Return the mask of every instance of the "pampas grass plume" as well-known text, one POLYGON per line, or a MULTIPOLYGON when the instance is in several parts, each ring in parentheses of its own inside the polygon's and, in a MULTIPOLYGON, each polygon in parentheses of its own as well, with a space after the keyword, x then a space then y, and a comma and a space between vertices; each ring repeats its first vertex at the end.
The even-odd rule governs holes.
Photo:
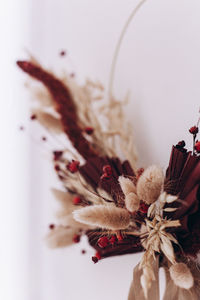
POLYGON ((173 265, 172 265, 169 270, 170 271, 170 275, 175 284, 176 285, 181 288, 188 289, 192 288, 194 284, 194 279, 190 270, 187 266, 186 264, 182 263, 177 263, 173 265))
POLYGON ((68 246, 72 244, 73 244, 73 238, 75 234, 75 230, 61 226, 57 227, 56 227, 52 230, 50 230, 46 238, 47 245, 51 248, 64 247, 68 246))
POLYGON ((44 111, 38 109, 34 109, 33 111, 32 109, 32 114, 35 114, 37 119, 42 126, 43 126, 54 133, 59 134, 63 132, 63 130, 61 122, 59 118, 57 118, 51 114, 44 111))
POLYGON ((78 222, 110 230, 116 230, 125 229, 129 226, 130 222, 130 216, 127 210, 125 209, 112 206, 96 205, 92 205, 94 206, 85 207, 80 209, 73 212, 74 218, 78 222))
POLYGON ((162 170, 160 167, 153 165, 149 167, 148 167, 139 178, 137 184, 137 194, 140 200, 142 200, 148 204, 150 204, 156 201, 159 196, 160 195, 163 184, 164 178, 162 170))
POLYGON ((134 193, 129 193, 125 198, 125 204, 128 211, 133 212, 138 210, 139 208, 140 200, 139 202, 138 196, 134 193))

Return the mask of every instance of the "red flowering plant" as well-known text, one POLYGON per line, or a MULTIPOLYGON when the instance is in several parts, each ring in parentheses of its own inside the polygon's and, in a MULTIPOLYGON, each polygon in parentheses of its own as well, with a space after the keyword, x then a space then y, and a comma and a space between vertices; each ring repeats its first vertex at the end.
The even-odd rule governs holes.
POLYGON ((55 196, 61 203, 61 207, 58 224, 51 224, 47 241, 51 247, 63 247, 79 242, 82 235, 87 235, 89 242, 95 250, 95 254, 92 258, 94 263, 108 256, 144 251, 141 263, 134 269, 134 278, 128 299, 159 299, 159 282, 158 278, 159 267, 164 267, 166 272, 167 284, 174 288, 166 289, 165 299, 171 299, 172 292, 182 299, 200 299, 200 275, 197 266, 197 255, 200 249, 200 209, 199 205, 200 197, 200 143, 197 139, 198 131, 198 124, 189 130, 193 137, 194 146, 192 152, 186 150, 184 141, 179 142, 172 150, 169 165, 165 175, 160 167, 153 165, 145 169, 137 169, 135 149, 130 128, 125 121, 121 102, 111 99, 109 103, 99 106, 96 102, 102 98, 103 87, 88 80, 84 86, 77 85, 74 79, 69 76, 60 80, 33 61, 17 61, 18 66, 26 73, 43 84, 48 92, 45 97, 38 97, 38 107, 32 112, 31 119, 36 120, 54 134, 66 134, 72 145, 65 149, 57 149, 53 151, 53 161, 55 170, 63 186, 63 190, 52 189, 55 196))

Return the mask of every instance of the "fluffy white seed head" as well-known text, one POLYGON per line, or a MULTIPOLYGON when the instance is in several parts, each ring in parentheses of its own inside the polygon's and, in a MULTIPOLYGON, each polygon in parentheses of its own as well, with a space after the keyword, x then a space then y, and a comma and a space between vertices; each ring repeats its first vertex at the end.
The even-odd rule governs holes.
POLYGON ((148 204, 150 204, 156 201, 159 196, 160 195, 164 180, 163 170, 159 167, 154 165, 149 167, 148 167, 139 178, 137 184, 137 194, 140 200, 142 200, 148 204))
POLYGON ((94 206, 90 206, 82 208, 73 212, 74 219, 79 222, 82 223, 110 230, 116 230, 125 229, 129 226, 130 222, 130 216, 127 210, 125 209, 111 206, 97 205, 92 205, 94 206))
POLYGON ((134 184, 130 179, 123 176, 119 176, 118 180, 120 184, 122 190, 125 196, 130 193, 134 193, 136 192, 136 188, 134 184))
POLYGON ((139 206, 140 202, 138 197, 134 192, 133 194, 132 192, 128 194, 125 198, 125 204, 128 211, 133 212, 138 210, 139 208, 139 206))
POLYGON ((190 270, 187 266, 186 264, 182 263, 177 263, 173 265, 172 265, 169 270, 170 271, 170 275, 175 284, 176 285, 181 288, 188 289, 192 288, 194 284, 194 279, 190 270))

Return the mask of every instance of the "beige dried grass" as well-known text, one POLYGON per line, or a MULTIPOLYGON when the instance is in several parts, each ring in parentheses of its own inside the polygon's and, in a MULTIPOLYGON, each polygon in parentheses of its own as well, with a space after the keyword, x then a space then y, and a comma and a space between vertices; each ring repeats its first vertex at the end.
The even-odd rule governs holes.
POLYGON ((96 205, 92 205, 94 206, 85 207, 75 211, 73 213, 75 220, 79 222, 93 226, 110 230, 117 230, 124 229, 128 228, 128 227, 130 223, 130 216, 127 210, 125 209, 112 206, 96 205))
POLYGON ((47 234, 46 239, 47 245, 51 248, 64 247, 69 246, 73 244, 73 238, 74 236, 77 232, 77 230, 73 228, 67 228, 63 226, 59 226, 49 231, 48 236, 47 234))

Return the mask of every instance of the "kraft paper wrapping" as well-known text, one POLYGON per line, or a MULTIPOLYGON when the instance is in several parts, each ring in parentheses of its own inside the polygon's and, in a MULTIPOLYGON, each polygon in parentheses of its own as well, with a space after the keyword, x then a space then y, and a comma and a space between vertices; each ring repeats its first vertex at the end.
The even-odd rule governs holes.
MULTIPOLYGON (((140 280, 142 274, 142 270, 140 269, 139 268, 139 264, 134 268, 133 275, 133 280, 130 289, 129 293, 128 300, 147 300, 144 295, 143 289, 141 285, 140 280)), ((157 258, 153 266, 155 278, 156 279, 152 281, 152 283, 151 287, 148 292, 148 299, 151 300, 160 300, 159 291, 159 265, 158 258, 157 258)))

